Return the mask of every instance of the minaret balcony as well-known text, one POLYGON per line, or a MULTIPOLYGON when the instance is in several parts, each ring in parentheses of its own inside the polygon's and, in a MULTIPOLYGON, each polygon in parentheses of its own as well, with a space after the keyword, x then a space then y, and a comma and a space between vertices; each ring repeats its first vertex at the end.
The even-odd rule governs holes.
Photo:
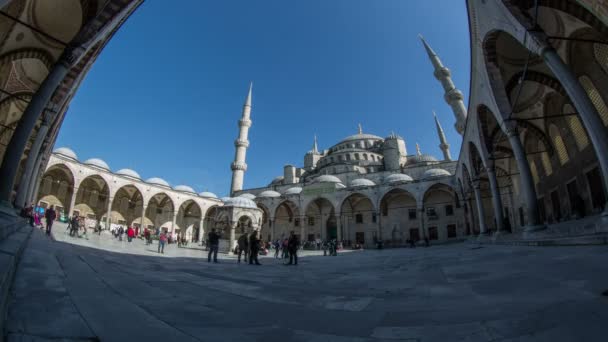
POLYGON ((239 170, 246 171, 247 169, 247 164, 242 162, 233 162, 231 165, 231 170, 234 171, 239 170))
POLYGON ((453 89, 447 92, 446 91, 445 98, 446 102, 450 103, 451 104, 452 102, 463 101, 464 97, 461 91, 457 89, 453 89))
POLYGON ((249 142, 248 140, 244 140, 236 139, 234 143, 235 147, 243 147, 248 148, 249 146, 249 142))
POLYGON ((252 121, 248 119, 240 119, 239 122, 239 127, 250 127, 252 125, 252 121))
POLYGON ((436 70, 435 69, 434 76, 439 80, 440 80, 451 77, 451 73, 450 69, 446 67, 443 67, 436 70))

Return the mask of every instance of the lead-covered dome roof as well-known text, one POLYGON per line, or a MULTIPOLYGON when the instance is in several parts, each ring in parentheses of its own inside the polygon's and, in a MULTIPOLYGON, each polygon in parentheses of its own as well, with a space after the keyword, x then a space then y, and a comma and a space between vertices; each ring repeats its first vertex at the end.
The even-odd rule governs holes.
POLYGON ((408 157, 407 162, 407 164, 428 163, 431 162, 438 162, 438 161, 434 156, 427 154, 419 154, 421 155, 417 155, 410 157, 408 157))
POLYGON ((271 190, 267 190, 257 195, 259 196, 256 197, 261 198, 276 198, 281 196, 282 195, 278 192, 271 190))
POLYGON ((90 158, 83 162, 83 164, 103 169, 108 171, 111 169, 110 168, 106 162, 101 159, 97 158, 90 158))
POLYGON ((368 179, 363 178, 359 178, 350 182, 350 186, 353 187, 360 187, 375 186, 376 184, 372 181, 368 179))
POLYGON ((430 169, 424 172, 423 177, 425 179, 447 176, 451 176, 450 172, 446 171, 448 170, 437 168, 433 168, 435 169, 430 169))
POLYGON ((246 198, 252 200, 256 198, 257 197, 253 194, 249 193, 243 193, 245 194, 241 194, 236 197, 241 197, 246 198))
POLYGON ((73 150, 69 148, 65 147, 61 147, 54 150, 53 153, 63 155, 61 156, 67 157, 74 160, 78 160, 77 156, 73 150))
POLYGON ((151 184, 163 186, 168 187, 170 187, 169 183, 164 180, 164 179, 156 177, 153 177, 148 179, 147 178, 146 182, 151 184))
POLYGON ((397 173, 389 175, 385 178, 384 182, 388 184, 396 183, 401 182, 409 182, 413 181, 413 178, 406 174, 397 173))
POLYGON ((227 206, 237 207, 242 208, 257 209, 257 205, 252 200, 242 197, 230 197, 224 201, 224 205, 227 206))
POLYGON ((192 187, 185 185, 178 185, 173 188, 173 189, 177 191, 192 193, 196 193, 192 187))
POLYGON ((217 198, 219 197, 215 194, 211 192, 204 191, 204 192, 199 193, 200 198, 201 197, 208 198, 217 198))
POLYGON ((322 175, 316 178, 315 178, 313 182, 316 183, 339 183, 343 182, 337 177, 332 175, 322 175))
POLYGON ((293 187, 288 189, 283 193, 286 195, 294 195, 299 194, 301 193, 303 189, 300 187, 293 187))
POLYGON ((122 169, 115 172, 118 175, 126 176, 127 177, 134 178, 140 180, 141 178, 139 174, 135 171, 131 169, 125 168, 126 169, 122 169))
POLYGON ((372 134, 358 133, 360 134, 355 134, 347 137, 340 141, 340 143, 349 142, 347 141, 364 140, 384 140, 380 137, 372 134))

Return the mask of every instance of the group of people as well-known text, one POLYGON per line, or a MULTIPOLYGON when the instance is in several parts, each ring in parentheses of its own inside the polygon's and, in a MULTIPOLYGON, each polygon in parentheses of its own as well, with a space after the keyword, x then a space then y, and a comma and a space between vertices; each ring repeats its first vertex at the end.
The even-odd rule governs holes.
POLYGON ((123 226, 119 226, 116 228, 112 228, 111 230, 111 234, 120 241, 123 241, 123 235, 127 235, 127 241, 130 243, 138 234, 138 228, 134 228, 130 226, 126 228, 125 230, 123 226))
POLYGON ((39 227, 46 230, 46 234, 50 236, 53 224, 57 217, 57 213, 53 205, 46 209, 36 206, 33 204, 29 205, 25 203, 24 207, 21 211, 21 216, 28 219, 29 223, 32 227, 39 227), (43 217, 45 219, 46 227, 43 226, 42 221, 43 217))

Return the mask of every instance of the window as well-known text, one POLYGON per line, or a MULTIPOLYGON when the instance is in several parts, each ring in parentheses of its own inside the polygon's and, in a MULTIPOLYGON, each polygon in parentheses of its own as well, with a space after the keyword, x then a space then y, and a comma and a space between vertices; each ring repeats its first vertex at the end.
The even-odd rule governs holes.
POLYGON ((410 239, 414 241, 416 241, 420 240, 419 233, 419 229, 417 228, 411 228, 409 231, 410 239))
POLYGON ((363 157, 365 161, 368 161, 368 155, 367 154, 363 154, 363 157))
POLYGON ((410 209, 408 210, 409 220, 415 220, 417 217, 417 210, 415 209, 410 209))
POLYGON ((363 215, 361 214, 356 214, 355 216, 355 220, 357 224, 363 223, 363 215))
POLYGON ((545 175, 550 176, 552 173, 552 166, 551 161, 544 145, 541 141, 539 141, 538 146, 538 151, 545 151, 540 155, 541 157, 541 163, 542 163, 545 174, 545 175))
POLYGON ((561 165, 563 165, 569 161, 568 153, 562 138, 559 131, 555 125, 551 125, 549 128, 549 132, 551 137, 559 159, 561 165))
POLYGON ((427 207, 426 209, 427 217, 431 218, 432 220, 433 218, 435 219, 437 218, 437 214, 434 207, 427 207))
POLYGON ((347 154, 346 156, 346 160, 349 161, 351 160, 351 158, 350 154, 347 154))
POLYGON ((360 156, 358 152, 356 155, 355 153, 355 158, 356 160, 360 160, 360 156))
POLYGON ((457 225, 451 224, 447 226, 447 234, 448 238, 455 238, 457 237, 456 226, 457 225))
POLYGON ((372 223, 376 223, 377 221, 376 213, 372 213, 372 223))
POLYGON ((599 114, 603 121, 604 125, 608 125, 608 107, 602 97, 600 93, 594 85, 589 77, 585 76, 580 76, 579 81, 587 93, 591 101, 594 105, 599 114))
POLYGON ((429 235, 429 239, 432 240, 438 240, 438 231, 437 227, 429 227, 428 229, 429 235))
POLYGON ((308 225, 310 226, 314 226, 315 224, 315 222, 314 217, 308 217, 308 225))
POLYGON ((594 54, 596 60, 600 65, 604 71, 604 72, 608 74, 608 46, 604 44, 599 44, 595 43, 597 44, 593 44, 594 54))
POLYGON ((454 212, 453 205, 446 205, 445 208, 445 215, 448 216, 453 216, 454 214, 454 212))
POLYGON ((529 164, 530 165, 530 169, 533 177, 534 184, 537 185, 539 181, 538 174, 536 166, 536 164, 533 159, 529 164))
MULTIPOLYGON (((578 115, 571 115, 565 117, 569 127, 573 136, 579 152, 589 145, 589 141, 588 136, 582 124, 578 115)), ((570 104, 565 104, 563 112, 567 114, 576 112, 575 110, 570 104)))

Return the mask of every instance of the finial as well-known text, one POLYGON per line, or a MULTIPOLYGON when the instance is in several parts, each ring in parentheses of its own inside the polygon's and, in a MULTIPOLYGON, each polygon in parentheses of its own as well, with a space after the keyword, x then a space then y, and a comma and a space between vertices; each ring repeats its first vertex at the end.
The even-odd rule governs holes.
POLYGON ((315 153, 318 153, 318 148, 317 137, 315 133, 314 138, 313 149, 311 150, 315 153))
POLYGON ((422 155, 420 147, 418 143, 416 143, 416 151, 418 156, 422 155))
POLYGON ((362 126, 359 122, 358 127, 358 132, 359 134, 363 134, 362 127, 362 126))
POLYGON ((251 106, 252 100, 252 92, 253 82, 250 82, 250 85, 247 97, 245 103, 246 106, 251 106))

